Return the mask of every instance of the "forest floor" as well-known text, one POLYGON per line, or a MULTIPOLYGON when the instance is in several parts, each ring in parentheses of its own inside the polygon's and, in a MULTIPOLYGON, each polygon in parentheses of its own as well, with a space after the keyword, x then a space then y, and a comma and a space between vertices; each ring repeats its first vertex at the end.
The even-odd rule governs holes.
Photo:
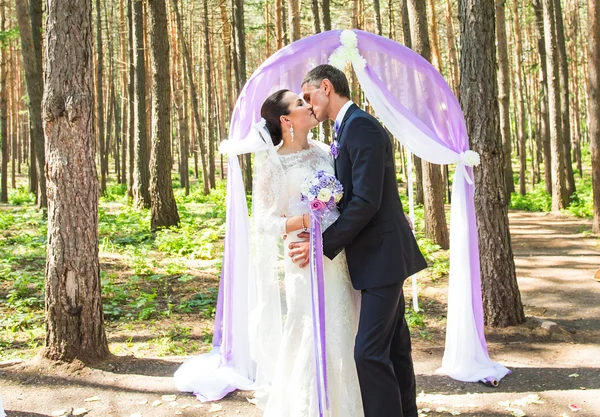
MULTIPOLYGON (((447 277, 420 276, 421 305, 425 312, 423 322, 413 328, 413 355, 418 386, 420 415, 436 416, 459 415, 485 417, 519 415, 546 417, 573 416, 600 416, 600 283, 592 278, 600 263, 599 240, 589 234, 590 221, 556 213, 510 212, 513 247, 520 288, 527 318, 523 325, 504 329, 486 329, 491 358, 510 368, 513 372, 502 380, 498 388, 490 388, 478 383, 463 383, 435 373, 443 356, 447 284, 447 277)), ((170 377, 185 357, 166 354, 159 349, 172 332, 185 329, 187 352, 204 352, 209 346, 212 318, 163 318, 150 325, 130 325, 113 322, 106 324, 111 351, 117 355, 99 366, 86 367, 82 364, 56 365, 34 358, 19 363, 5 362, 0 365, 0 390, 8 417, 42 416, 59 415, 58 411, 85 408, 88 416, 165 416, 260 417, 262 412, 247 401, 252 392, 237 392, 214 404, 201 404, 190 395, 177 392, 170 377), (164 395, 177 395, 174 400, 164 395)), ((217 280, 213 270, 190 264, 201 272, 194 281, 172 283, 173 291, 190 291, 190 285, 197 290, 215 287, 217 280)), ((101 257, 101 267, 119 269, 119 258, 101 257)), ((407 299, 410 299, 410 285, 407 285, 407 299)))

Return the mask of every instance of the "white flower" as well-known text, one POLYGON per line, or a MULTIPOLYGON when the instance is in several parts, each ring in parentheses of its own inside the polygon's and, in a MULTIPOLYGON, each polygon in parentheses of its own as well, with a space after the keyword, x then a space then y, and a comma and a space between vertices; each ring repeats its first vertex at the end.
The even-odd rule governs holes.
POLYGON ((318 178, 314 178, 311 182, 312 185, 319 185, 320 183, 319 179, 318 178))
POLYGON ((309 190, 309 185, 307 183, 303 183, 300 188, 301 194, 305 196, 308 194, 309 190))
POLYGON ((319 193, 317 197, 318 199, 319 200, 323 202, 328 202, 331 198, 332 194, 330 190, 326 188, 322 188, 319 193))
POLYGON ((229 144, 230 146, 229 140, 223 140, 219 145, 218 149, 219 153, 223 154, 223 155, 227 154, 230 148, 229 144))
POLYGON ((329 59, 329 64, 343 71, 345 67, 347 61, 346 59, 341 52, 341 47, 340 47, 333 52, 329 59))
POLYGON ((350 30, 343 30, 340 36, 340 40, 342 44, 343 45, 348 48, 357 48, 357 46, 358 42, 356 33, 350 30))
POLYGON ((461 158, 460 162, 466 166, 467 166, 471 167, 480 165, 480 156, 477 152, 470 150, 468 150, 460 154, 460 158, 461 158))
POLYGON ((307 197, 309 201, 313 201, 316 197, 314 194, 310 193, 307 196, 307 197))
POLYGON ((343 195, 340 193, 334 195, 334 201, 337 203, 341 200, 343 195))

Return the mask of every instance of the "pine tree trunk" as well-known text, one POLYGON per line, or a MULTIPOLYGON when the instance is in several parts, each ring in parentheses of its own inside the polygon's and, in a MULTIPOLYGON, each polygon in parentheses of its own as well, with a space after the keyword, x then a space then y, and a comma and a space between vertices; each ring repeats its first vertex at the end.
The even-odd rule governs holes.
POLYGON ((34 137, 30 140, 35 143, 33 150, 35 152, 37 189, 37 208, 42 209, 47 209, 47 199, 45 167, 46 163, 45 152, 45 138, 43 128, 41 104, 44 85, 44 76, 42 58, 42 40, 43 18, 43 9, 42 0, 30 0, 29 5, 34 54, 34 59, 37 64, 37 83, 39 83, 39 99, 31 105, 35 112, 34 116, 39 113, 39 119, 33 118, 33 128, 29 133, 34 137))
POLYGON ((164 63, 169 61, 169 37, 167 25, 166 0, 148 0, 149 20, 150 54, 152 69, 152 148, 150 166, 151 225, 152 231, 178 225, 180 221, 172 188, 171 169, 173 163, 171 149, 171 98, 169 65, 164 63))
POLYGON ((103 52, 102 29, 101 16, 102 10, 100 4, 100 0, 95 0, 96 14, 96 52, 97 56, 96 67, 96 81, 95 85, 96 89, 96 119, 100 158, 101 181, 100 182, 100 193, 104 194, 106 190, 107 172, 104 161, 108 152, 105 134, 104 111, 105 113, 103 96, 104 88, 103 73, 104 67, 103 62, 104 56, 103 52))
POLYGON ((568 68, 565 35, 562 9, 560 0, 554 0, 554 14, 556 25, 556 33, 559 86, 560 90, 560 97, 561 125, 563 145, 563 150, 567 195, 571 197, 576 191, 575 187, 574 176, 572 165, 570 128, 569 109, 569 99, 568 68))
POLYGON ((98 255, 98 183, 95 163, 93 60, 91 0, 47 0, 47 21, 45 67, 46 86, 43 103, 46 140, 48 199, 48 236, 45 291, 46 299, 46 346, 42 355, 52 360, 69 361, 77 358, 87 363, 105 358, 109 353, 104 329, 98 255))
MULTIPOLYGON (((322 0, 321 3, 323 18, 323 27, 324 31, 328 31, 332 29, 331 20, 330 5, 330 1, 328 0, 322 0)), ((279 1, 281 0, 276 0, 279 1)))
POLYGON ((283 7, 282 0, 276 0, 275 10, 276 20, 275 26, 276 24, 277 47, 278 50, 282 48, 284 44, 283 41, 283 7))
MULTIPOLYGON (((444 203, 444 191, 445 187, 443 181, 440 166, 422 161, 423 188, 425 215, 425 236, 429 238, 435 243, 446 249, 449 247, 449 237, 445 214, 444 203)), ((412 48, 427 60, 431 60, 431 52, 428 31, 426 4, 419 0, 408 0, 408 8, 410 23, 412 48)))
POLYGON ((543 145, 544 173, 546 193, 552 194, 553 183, 552 180, 552 156, 550 140, 548 105, 548 78, 547 69, 546 46, 545 40, 543 12, 541 0, 534 0, 533 5, 536 17, 536 27, 538 52, 540 57, 541 75, 538 80, 540 85, 540 95, 539 99, 540 107, 540 140, 543 145))
POLYGON ((299 5, 300 0, 288 0, 288 8, 289 24, 291 37, 291 41, 293 42, 300 39, 301 36, 300 31, 300 3, 299 5))
POLYGON ((380 1, 378 0, 374 0, 373 3, 375 15, 376 31, 376 33, 380 36, 384 35, 383 34, 381 15, 380 1))
POLYGON ((546 54, 546 60, 548 76, 549 129, 550 133, 552 157, 552 210, 559 210, 567 207, 569 202, 569 197, 567 193, 564 160, 564 144, 562 139, 561 116, 561 107, 560 98, 558 65, 553 0, 542 0, 546 54))
POLYGON ((594 214, 593 219, 593 232, 597 234, 600 233, 600 0, 588 0, 588 97, 588 115, 590 146, 592 165, 593 210, 594 214))
POLYGON ((312 11, 313 17, 313 25, 314 33, 320 33, 321 31, 321 25, 319 9, 319 0, 311 0, 312 11))
MULTIPOLYGON (((181 16, 178 6, 177 0, 171 0, 176 17, 179 36, 181 37, 183 53, 188 81, 190 87, 191 99, 192 103, 193 121, 199 141, 199 145, 203 177, 203 191, 206 196, 209 192, 209 177, 207 161, 206 148, 203 141, 201 139, 202 133, 201 135, 202 124, 200 120, 200 112, 198 104, 198 96, 196 92, 196 85, 193 78, 193 69, 190 50, 185 41, 181 16)), ((196 158, 196 153, 194 155, 196 158)))
POLYGON ((522 323, 525 319, 515 272, 515 267, 510 239, 507 204, 503 191, 505 186, 502 156, 502 139, 500 134, 494 29, 494 0, 459 0, 459 16, 461 31, 461 48, 460 68, 461 72, 460 101, 464 112, 472 149, 481 155, 481 165, 475 169, 475 205, 477 215, 482 284, 482 291, 486 324, 493 326, 508 326, 522 323))
POLYGON ((458 95, 458 87, 460 82, 460 78, 458 66, 458 61, 456 49, 456 43, 454 35, 451 0, 445 0, 446 31, 448 43, 448 53, 452 88, 456 95, 458 95))
POLYGON ((213 68, 214 64, 211 52, 211 40, 209 36, 209 26, 210 22, 208 12, 208 0, 204 0, 204 36, 205 58, 204 62, 205 66, 204 74, 205 78, 206 96, 206 107, 205 109, 207 117, 206 124, 208 151, 209 185, 211 189, 216 189, 215 166, 215 152, 214 135, 215 125, 214 104, 213 95, 210 91, 213 68))
MULTIPOLYGON (((8 47, 4 45, 0 45, 0 140, 1 156, 0 183, 0 202, 4 203, 8 202, 8 163, 9 155, 7 113, 8 102, 7 85, 8 70, 7 66, 8 60, 8 47)), ((0 2, 0 33, 6 31, 6 7, 4 2, 0 2)))
POLYGON ((524 196, 526 193, 526 139, 526 125, 524 97, 524 89, 522 77, 522 41, 519 17, 518 0, 513 0, 513 22, 515 41, 515 45, 514 50, 515 54, 514 58, 516 77, 515 91, 516 95, 516 119, 517 141, 519 149, 519 156, 520 160, 519 171, 519 193, 524 196))
POLYGON ((135 46, 133 32, 133 0, 127 0, 128 36, 129 43, 128 56, 128 119, 129 124, 128 137, 128 153, 129 157, 128 184, 128 194, 130 198, 134 199, 134 193, 135 149, 135 133, 136 119, 135 102, 136 98, 135 91, 135 71, 134 50, 135 46))
POLYGON ((31 9, 26 0, 16 0, 17 16, 20 28, 22 57, 25 70, 26 85, 28 98, 30 137, 30 153, 33 157, 30 161, 30 183, 36 184, 36 192, 38 204, 38 208, 47 208, 47 203, 45 167, 44 134, 41 113, 41 106, 43 91, 43 76, 41 70, 41 63, 37 60, 41 58, 41 46, 36 45, 36 33, 41 45, 41 38, 39 34, 41 26, 41 16, 37 11, 37 0, 32 0, 31 9), (35 26, 39 17, 39 27, 35 26))
POLYGON ((129 130, 129 122, 128 117, 129 111, 128 100, 128 61, 127 30, 124 4, 124 0, 119 0, 120 26, 121 70, 121 88, 120 92, 121 104, 121 129, 120 133, 121 141, 121 168, 122 172, 121 179, 121 184, 128 184, 127 154, 129 130))
POLYGON ((499 90, 500 120, 503 148, 503 160, 506 194, 507 202, 510 202, 511 193, 514 192, 513 174, 511 156, 512 152, 511 147, 510 122, 510 75, 505 17, 505 1, 501 0, 496 3, 496 31, 498 55, 498 80, 499 90))
POLYGON ((134 107, 135 112, 134 119, 134 178, 133 189, 134 205, 139 209, 151 207, 151 201, 149 189, 150 183, 150 171, 149 167, 150 151, 148 147, 146 93, 146 71, 144 47, 144 41, 143 10, 142 0, 132 0, 133 44, 133 57, 135 69, 134 74, 134 88, 135 92, 134 107))

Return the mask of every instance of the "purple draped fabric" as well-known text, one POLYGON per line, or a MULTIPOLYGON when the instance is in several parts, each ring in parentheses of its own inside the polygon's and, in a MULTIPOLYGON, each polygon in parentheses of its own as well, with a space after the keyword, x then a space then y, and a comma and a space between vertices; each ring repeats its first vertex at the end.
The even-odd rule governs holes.
MULTIPOLYGON (((392 40, 363 31, 354 30, 358 37, 358 49, 367 62, 365 70, 369 79, 379 87, 389 102, 421 131, 438 144, 459 154, 469 149, 469 145, 465 122, 459 103, 441 74, 428 62, 412 50, 392 40)), ((327 63, 332 52, 340 46, 340 29, 314 35, 295 42, 280 50, 264 62, 249 79, 239 96, 232 115, 229 132, 229 141, 239 141, 247 137, 253 124, 260 120, 260 109, 265 99, 275 91, 284 88, 300 92, 302 79, 309 70, 320 64, 327 63)), ((236 258, 233 248, 235 237, 235 225, 229 223, 231 213, 244 209, 240 200, 235 199, 228 187, 227 208, 228 221, 216 319, 213 344, 220 347, 224 362, 235 361, 235 353, 231 349, 233 339, 231 306, 234 302, 232 289, 235 281, 233 264, 236 258)), ((481 282, 478 252, 476 219, 473 200, 474 186, 469 184, 466 189, 469 215, 469 228, 471 259, 472 306, 481 345, 487 353, 483 324, 483 312, 481 298, 481 282)), ((228 181, 241 181, 241 174, 232 179, 228 176, 228 181)), ((472 170, 467 168, 468 173, 472 176, 472 170)))

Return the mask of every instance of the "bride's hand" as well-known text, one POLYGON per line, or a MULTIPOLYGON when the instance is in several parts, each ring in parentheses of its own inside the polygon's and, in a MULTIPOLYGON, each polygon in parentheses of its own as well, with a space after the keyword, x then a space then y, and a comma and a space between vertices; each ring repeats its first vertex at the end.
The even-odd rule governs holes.
POLYGON ((305 214, 301 216, 294 216, 287 219, 286 224, 286 231, 287 233, 298 230, 302 229, 306 231, 309 225, 309 214, 305 214))

